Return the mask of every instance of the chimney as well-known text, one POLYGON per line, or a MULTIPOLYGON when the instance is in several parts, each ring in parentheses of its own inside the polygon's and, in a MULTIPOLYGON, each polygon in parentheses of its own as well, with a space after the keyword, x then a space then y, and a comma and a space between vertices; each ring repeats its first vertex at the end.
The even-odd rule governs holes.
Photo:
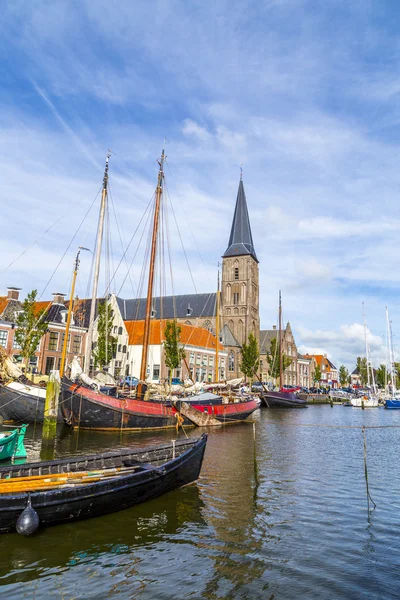
POLYGON ((273 330, 276 330, 276 325, 273 325, 273 330))
POLYGON ((54 296, 53 301, 52 303, 55 304, 65 305, 65 294, 63 293, 53 293, 54 296))
POLYGON ((7 290, 8 290, 7 297, 10 299, 14 300, 18 300, 19 298, 19 290, 20 292, 21 288, 12 287, 8 287, 7 290))

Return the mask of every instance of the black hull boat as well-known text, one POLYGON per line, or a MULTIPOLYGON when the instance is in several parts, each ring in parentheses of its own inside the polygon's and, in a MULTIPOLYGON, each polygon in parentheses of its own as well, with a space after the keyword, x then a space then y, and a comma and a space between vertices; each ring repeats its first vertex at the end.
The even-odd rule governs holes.
MULTIPOLYGON (((101 430, 124 430, 163 429, 176 427, 178 420, 176 416, 177 412, 171 405, 163 401, 145 400, 113 396, 97 391, 80 384, 71 382, 66 378, 62 379, 62 390, 60 407, 64 422, 73 427, 101 430)), ((188 420, 184 420, 186 424, 191 424, 188 420)))
POLYGON ((261 398, 263 405, 272 408, 306 408, 307 404, 306 400, 298 398, 295 393, 291 392, 283 392, 277 391, 275 392, 265 392, 261 394, 261 398))
MULTIPOLYGON (((63 378, 62 385, 62 399, 60 407, 65 422, 71 426, 89 429, 106 430, 131 430, 175 428, 178 423, 178 417, 183 420, 183 425, 189 426, 200 425, 195 413, 194 421, 180 412, 179 401, 173 404, 168 401, 144 400, 133 398, 120 398, 102 393, 63 378)), ((259 406, 258 401, 252 398, 241 402, 229 403, 223 403, 222 397, 207 393, 185 399, 196 411, 214 417, 220 424, 246 420, 259 406)), ((203 425, 213 424, 208 422, 203 425)))
MULTIPOLYGON (((35 521, 37 526, 49 526, 103 515, 128 508, 198 480, 206 447, 207 435, 203 434, 200 438, 175 441, 167 445, 157 446, 146 449, 126 449, 94 455, 82 456, 37 463, 30 463, 0 468, 0 533, 17 531, 26 535, 28 531, 21 531, 21 525, 16 526, 18 519, 25 509, 36 511, 31 521, 35 521), (55 481, 59 478, 82 475, 83 472, 90 475, 101 472, 102 476, 92 482, 59 484, 49 483, 49 489, 36 489, 39 481, 55 481), (24 487, 25 491, 3 493, 7 485, 24 487)), ((32 526, 29 533, 35 532, 32 526)))
MULTIPOLYGON (((0 385, 0 415, 4 421, 8 421, 18 423, 43 423, 44 417, 46 388, 25 384, 16 381, 6 385, 0 385)), ((64 423, 64 418, 59 410, 57 421, 59 423, 64 423)))

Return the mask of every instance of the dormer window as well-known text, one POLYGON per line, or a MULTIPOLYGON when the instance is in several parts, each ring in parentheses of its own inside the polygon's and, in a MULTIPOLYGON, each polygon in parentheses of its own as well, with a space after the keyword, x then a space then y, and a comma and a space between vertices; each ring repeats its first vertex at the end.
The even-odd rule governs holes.
POLYGON ((193 310, 190 305, 189 303, 188 305, 186 315, 187 316, 191 316, 193 311, 193 310))
POLYGON ((155 318, 157 314, 157 311, 153 308, 151 312, 151 318, 155 318))

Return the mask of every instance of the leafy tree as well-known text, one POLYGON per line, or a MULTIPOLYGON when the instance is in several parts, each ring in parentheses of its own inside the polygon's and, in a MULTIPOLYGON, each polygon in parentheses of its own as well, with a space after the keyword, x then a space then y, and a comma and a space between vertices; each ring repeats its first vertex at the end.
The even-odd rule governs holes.
POLYGON ((23 363, 28 368, 30 359, 34 354, 41 339, 48 329, 48 322, 45 317, 45 309, 38 311, 36 307, 37 290, 32 290, 27 296, 22 305, 22 311, 17 315, 16 323, 15 340, 21 349, 21 354, 23 358, 23 363))
POLYGON ((245 376, 252 380, 258 369, 259 365, 260 358, 258 342, 254 334, 251 332, 248 337, 248 343, 244 342, 242 345, 241 351, 242 361, 240 367, 241 370, 245 376))
POLYGON ((341 365, 339 369, 339 379, 341 386, 345 386, 348 382, 349 378, 349 373, 347 368, 343 365, 341 365))
POLYGON ((400 389, 400 362, 396 362, 394 363, 395 375, 395 385, 396 389, 400 389))
POLYGON ((314 371, 314 382, 319 383, 321 380, 322 375, 320 366, 317 364, 314 371))
POLYGON ((357 368, 360 376, 361 384, 362 385, 366 385, 368 380, 367 360, 366 357, 360 358, 362 357, 357 357, 357 368))
POLYGON ((112 336, 112 332, 114 313, 107 302, 100 302, 98 308, 97 335, 97 343, 95 349, 93 350, 94 366, 101 369, 108 365, 113 357, 116 349, 117 339, 112 336))
POLYGON ((376 381, 379 387, 385 387, 385 386, 387 382, 387 370, 385 365, 383 364, 382 363, 376 371, 376 381))
POLYGON ((169 379, 170 387, 172 384, 172 378, 173 370, 179 367, 182 361, 185 357, 185 350, 179 345, 180 339, 181 327, 177 324, 176 320, 167 320, 164 333, 165 339, 164 343, 165 363, 169 370, 169 379))
MULTIPOLYGON (((270 343, 270 350, 268 354, 269 372, 272 378, 277 379, 280 375, 280 347, 279 343, 276 338, 273 338, 270 343)), ((292 363, 292 359, 283 352, 282 361, 282 365, 283 373, 292 363)))

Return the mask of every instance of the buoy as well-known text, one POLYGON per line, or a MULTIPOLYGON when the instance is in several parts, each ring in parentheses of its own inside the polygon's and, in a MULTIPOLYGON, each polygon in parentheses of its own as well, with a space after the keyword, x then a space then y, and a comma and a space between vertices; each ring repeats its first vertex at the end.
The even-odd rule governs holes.
POLYGON ((36 511, 31 505, 31 500, 29 494, 27 506, 18 518, 16 525, 16 529, 19 534, 27 536, 31 535, 38 529, 39 525, 39 517, 36 511))

